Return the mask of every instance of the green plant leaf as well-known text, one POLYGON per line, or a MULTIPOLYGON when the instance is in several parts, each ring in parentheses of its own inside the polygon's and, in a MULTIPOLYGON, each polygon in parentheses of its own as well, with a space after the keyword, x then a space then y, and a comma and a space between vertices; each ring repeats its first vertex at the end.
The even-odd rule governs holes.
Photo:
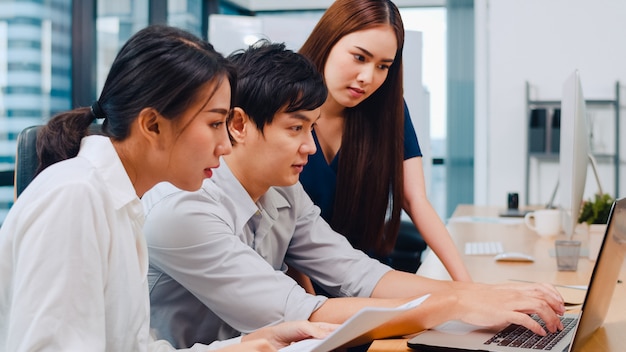
POLYGON ((606 224, 608 220, 609 213, 614 200, 609 194, 595 194, 593 199, 590 199, 584 202, 581 208, 581 211, 579 215, 578 222, 581 223, 585 222, 588 224, 606 224))

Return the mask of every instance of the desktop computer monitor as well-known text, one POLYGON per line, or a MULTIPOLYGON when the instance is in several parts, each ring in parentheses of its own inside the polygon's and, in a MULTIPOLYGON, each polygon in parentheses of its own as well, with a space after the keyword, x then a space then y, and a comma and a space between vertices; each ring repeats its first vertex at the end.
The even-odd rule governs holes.
POLYGON ((583 198, 586 181, 589 152, 589 139, 585 100, 583 96, 579 73, 576 69, 566 80, 563 86, 561 110, 559 173, 559 185, 560 205, 563 211, 563 229, 568 238, 573 235, 577 222, 583 198))

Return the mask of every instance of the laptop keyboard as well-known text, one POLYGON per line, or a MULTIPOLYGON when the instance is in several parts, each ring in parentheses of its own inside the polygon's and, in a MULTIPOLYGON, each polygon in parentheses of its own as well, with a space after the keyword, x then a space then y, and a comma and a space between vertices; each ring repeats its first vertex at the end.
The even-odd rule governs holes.
MULTIPOLYGON (((550 350, 570 331, 576 326, 577 318, 563 317, 561 319, 564 327, 563 330, 553 333, 549 333, 543 337, 534 333, 526 328, 522 326, 512 324, 500 331, 494 336, 484 343, 486 345, 494 344, 500 346, 504 346, 526 348, 536 350, 550 350)), ((538 316, 534 314, 530 316, 545 328, 545 323, 538 316)))

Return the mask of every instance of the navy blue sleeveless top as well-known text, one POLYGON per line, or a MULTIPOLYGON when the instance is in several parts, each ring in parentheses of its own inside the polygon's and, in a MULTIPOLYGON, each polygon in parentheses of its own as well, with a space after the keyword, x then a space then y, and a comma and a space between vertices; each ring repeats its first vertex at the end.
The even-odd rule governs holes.
MULTIPOLYGON (((338 161, 339 151, 330 164, 327 163, 324 156, 317 137, 313 130, 313 136, 316 144, 317 152, 309 157, 308 162, 300 176, 300 181, 304 188, 315 204, 321 208, 321 215, 328 223, 332 217, 334 200, 336 191, 338 161)), ((404 160, 422 156, 417 137, 406 103, 405 102, 404 107, 405 122, 404 120, 404 160)))

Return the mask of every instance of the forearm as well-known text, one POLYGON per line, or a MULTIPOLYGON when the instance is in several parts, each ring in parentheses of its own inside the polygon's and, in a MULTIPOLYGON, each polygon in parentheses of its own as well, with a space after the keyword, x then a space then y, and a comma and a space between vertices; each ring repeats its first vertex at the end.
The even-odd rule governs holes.
MULTIPOLYGON (((436 325, 446 320, 445 307, 450 306, 454 295, 446 294, 440 297, 428 298, 422 305, 407 312, 372 330, 349 343, 348 346, 355 346, 370 342, 375 339, 386 338, 416 333, 425 329, 436 325), (441 315, 437 312, 445 312, 441 315)), ((346 320, 361 309, 367 307, 397 307, 418 297, 401 299, 394 299, 348 298, 330 299, 319 309, 311 315, 310 321, 322 320, 323 321, 332 321, 336 323, 340 323, 346 320)))
POLYGON ((440 280, 436 280, 405 272, 399 271, 390 271, 384 275, 373 290, 371 297, 376 298, 398 298, 410 296, 420 296, 431 293, 440 292, 445 292, 456 289, 463 289, 477 286, 473 284, 462 282, 440 280))
POLYGON ((469 324, 485 327, 502 327, 511 323, 524 326, 539 334, 545 334, 543 328, 529 317, 529 313, 537 313, 545 321, 550 332, 555 332, 560 323, 557 315, 563 314, 565 310, 562 298, 552 286, 535 284, 517 285, 492 285, 451 281, 438 281, 425 278, 409 273, 391 271, 382 278, 374 290, 373 297, 387 297, 386 299, 376 298, 348 298, 330 299, 311 315, 310 320, 341 323, 365 306, 396 307, 429 292, 430 296, 419 306, 359 338, 360 342, 380 338, 405 335, 418 332, 451 320, 459 320, 469 324), (401 296, 410 298, 396 298, 401 296))
POLYGON ((311 314, 309 321, 316 322, 323 322, 341 324, 351 317, 364 307, 396 307, 408 302, 415 297, 410 297, 406 295, 401 297, 375 299, 362 297, 352 297, 330 298, 327 301, 311 314))
POLYGON ((441 261, 454 281, 472 281, 471 277, 455 244, 445 226, 431 207, 432 212, 430 215, 428 210, 422 211, 415 215, 416 219, 414 223, 419 225, 417 226, 419 231, 428 245, 434 252, 441 261))
MULTIPOLYGON (((404 313, 384 324, 370 331, 366 334, 351 342, 350 345, 359 345, 377 339, 386 338, 411 334, 430 328, 457 317, 455 312, 451 311, 451 307, 456 307, 458 300, 456 293, 442 292, 439 294, 433 294, 419 306, 404 313)), ((415 298, 401 300, 379 300, 369 299, 367 306, 376 306, 376 301, 380 302, 384 302, 383 306, 389 306, 385 303, 395 301, 390 307, 396 307, 415 298)), ((340 307, 333 307, 333 301, 329 300, 330 305, 326 308, 334 308, 334 311, 340 310, 347 312, 348 310, 346 302, 339 302, 340 307)), ((357 301, 355 305, 360 305, 357 301)))
POLYGON ((450 308, 455 306, 458 300, 456 294, 444 293, 439 294, 433 294, 419 306, 378 327, 360 338, 358 342, 363 343, 370 340, 401 336, 412 334, 431 328, 449 320, 454 319, 450 308))
POLYGON ((422 162, 421 158, 412 158, 404 161, 404 183, 403 208, 410 217, 412 221, 428 245, 435 253, 439 258, 452 278, 457 281, 471 281, 471 278, 454 243, 443 222, 427 198, 423 173, 422 162))

